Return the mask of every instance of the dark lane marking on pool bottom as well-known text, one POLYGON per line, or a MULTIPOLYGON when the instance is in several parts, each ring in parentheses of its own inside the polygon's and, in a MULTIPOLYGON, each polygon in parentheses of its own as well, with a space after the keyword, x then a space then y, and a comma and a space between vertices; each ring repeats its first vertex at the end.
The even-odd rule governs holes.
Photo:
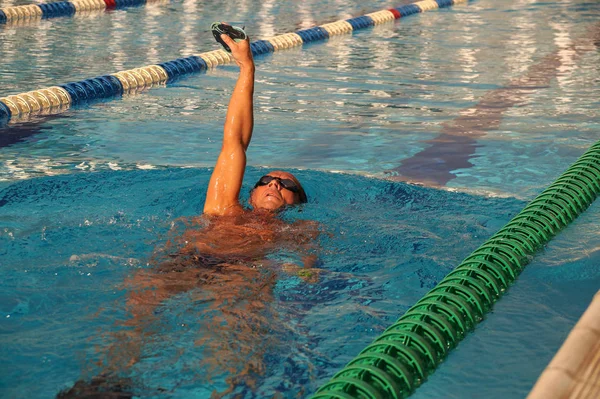
POLYGON ((540 89, 548 88, 551 80, 559 74, 562 65, 561 52, 567 51, 575 54, 568 60, 573 62, 579 57, 599 46, 600 40, 600 23, 592 26, 585 34, 578 38, 568 47, 558 49, 530 67, 525 75, 510 82, 507 86, 487 92, 475 107, 464 110, 470 112, 444 124, 441 134, 434 139, 426 141, 431 146, 402 161, 400 166, 385 172, 390 179, 439 187, 444 186, 457 176, 450 172, 457 169, 469 168, 473 166, 469 161, 478 146, 477 139, 492 130, 498 130, 504 112, 510 108, 523 104, 528 96, 540 89))
POLYGON ((37 125, 29 126, 22 125, 20 126, 14 126, 9 129, 0 128, 0 148, 8 147, 8 146, 25 141, 27 139, 32 136, 36 135, 44 131, 51 130, 51 127, 37 125))

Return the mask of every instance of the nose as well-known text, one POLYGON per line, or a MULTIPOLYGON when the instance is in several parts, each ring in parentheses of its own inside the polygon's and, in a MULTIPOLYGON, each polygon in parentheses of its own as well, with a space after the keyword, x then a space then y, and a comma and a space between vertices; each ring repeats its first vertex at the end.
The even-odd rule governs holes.
POLYGON ((268 187, 269 187, 276 186, 274 187, 278 190, 281 190, 281 186, 279 180, 275 179, 273 179, 268 183, 268 187))

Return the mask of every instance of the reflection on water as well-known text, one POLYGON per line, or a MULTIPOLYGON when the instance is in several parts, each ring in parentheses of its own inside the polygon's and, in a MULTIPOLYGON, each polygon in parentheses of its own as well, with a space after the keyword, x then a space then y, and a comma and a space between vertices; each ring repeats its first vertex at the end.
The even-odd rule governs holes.
POLYGON ((51 128, 40 123, 34 123, 29 123, 17 125, 14 126, 10 129, 6 129, 0 136, 0 148, 5 147, 21 142, 30 137, 34 136, 43 132, 47 132, 51 128))
MULTIPOLYGON (((255 165, 335 170, 386 177, 384 171, 394 171, 401 179, 451 187, 527 197, 539 189, 544 177, 557 176, 596 136, 598 110, 590 106, 598 95, 598 86, 592 83, 600 60, 586 39, 586 29, 596 20, 598 10, 588 3, 572 9, 572 1, 543 4, 527 0, 500 3, 484 1, 417 15, 324 42, 257 58, 257 133, 248 162, 255 165), (496 171, 500 164, 519 167, 518 182, 496 171), (542 88, 533 89, 521 79, 543 75, 542 88), (544 63, 547 71, 535 71, 544 63)), ((195 0, 111 11, 96 15, 51 19, 20 27, 0 26, 2 96, 183 57, 218 48, 208 29, 212 21, 226 20, 244 24, 254 40, 388 7, 388 2, 377 1, 366 6, 356 1, 260 2, 249 0, 236 4, 208 4, 195 0)), ((0 180, 10 180, 36 175, 32 169, 16 174, 1 165, 33 165, 37 160, 52 159, 63 171, 76 172, 81 163, 98 165, 211 166, 235 72, 227 66, 138 96, 74 111, 75 120, 50 121, 54 137, 44 136, 39 140, 21 140, 0 150, 0 180)))
POLYGON ((431 146, 409 158, 402 161, 400 166, 390 172, 394 179, 434 186, 443 186, 456 177, 451 171, 472 167, 470 160, 478 146, 478 139, 492 130, 498 130, 504 114, 511 107, 525 106, 528 98, 540 90, 547 89, 552 79, 559 78, 568 79, 568 74, 573 70, 575 61, 589 51, 595 49, 593 45, 594 41, 600 39, 600 24, 595 24, 584 35, 573 42, 563 40, 558 50, 546 56, 529 68, 526 74, 511 81, 508 86, 487 92, 476 106, 463 111, 463 115, 449 123, 444 123, 442 133, 437 138, 427 141, 431 146))

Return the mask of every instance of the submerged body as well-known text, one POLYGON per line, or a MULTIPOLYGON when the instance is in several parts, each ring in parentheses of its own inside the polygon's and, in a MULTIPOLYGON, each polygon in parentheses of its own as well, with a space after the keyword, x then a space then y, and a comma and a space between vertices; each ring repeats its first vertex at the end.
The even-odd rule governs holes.
POLYGON ((290 249, 299 250, 311 244, 318 233, 317 224, 309 221, 299 221, 292 223, 285 222, 269 214, 256 212, 244 212, 236 215, 215 217, 204 215, 199 218, 193 218, 190 226, 182 236, 183 252, 194 252, 215 257, 230 258, 238 258, 250 260, 263 258, 271 252, 281 249, 290 249))
POLYGON ((289 224, 264 213, 246 212, 233 216, 203 216, 181 221, 186 231, 173 239, 162 254, 156 256, 156 267, 140 270, 125 282, 128 291, 127 308, 132 317, 123 324, 133 328, 128 334, 118 336, 105 367, 114 374, 120 374, 124 365, 132 366, 142 359, 143 344, 160 323, 161 313, 157 309, 179 294, 186 293, 191 305, 184 312, 193 314, 200 325, 194 344, 202 349, 203 355, 197 366, 199 381, 224 378, 229 388, 221 392, 214 391, 212 397, 220 397, 237 389, 252 389, 265 370, 265 354, 285 351, 285 335, 290 333, 289 327, 280 321, 279 310, 275 307, 274 288, 282 273, 299 275, 306 281, 312 281, 320 272, 312 268, 315 257, 314 240, 319 233, 316 223, 301 221, 289 224), (293 251, 303 259, 299 264, 283 263, 269 256, 280 251, 293 251))

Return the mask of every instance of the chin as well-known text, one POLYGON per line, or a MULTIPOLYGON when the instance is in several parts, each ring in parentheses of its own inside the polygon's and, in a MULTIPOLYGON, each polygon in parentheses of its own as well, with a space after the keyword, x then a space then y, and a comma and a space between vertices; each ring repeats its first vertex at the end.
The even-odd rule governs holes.
POLYGON ((281 209, 284 205, 284 203, 275 202, 269 201, 265 201, 257 206, 257 208, 262 209, 270 210, 274 210, 281 209))
POLYGON ((271 210, 275 210, 279 209, 283 207, 283 204, 281 204, 267 203, 262 206, 259 208, 271 210))

